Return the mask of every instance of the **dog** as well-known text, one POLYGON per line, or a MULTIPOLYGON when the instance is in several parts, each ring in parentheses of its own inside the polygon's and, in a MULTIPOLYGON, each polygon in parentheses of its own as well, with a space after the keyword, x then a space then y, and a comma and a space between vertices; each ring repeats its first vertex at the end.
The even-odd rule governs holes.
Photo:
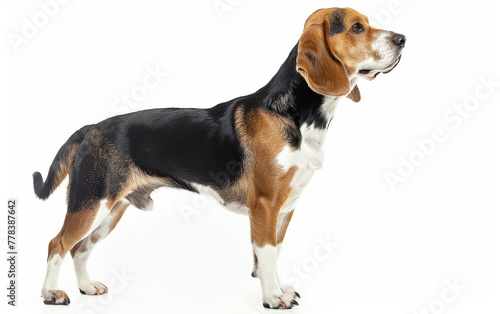
POLYGON ((237 212, 249 214, 254 261, 252 275, 261 281, 263 307, 275 309, 288 309, 298 304, 299 293, 292 287, 282 284, 277 275, 277 259, 298 198, 316 170, 323 165, 323 146, 329 123, 339 102, 346 97, 355 102, 361 100, 357 81, 360 77, 372 81, 381 73, 388 73, 399 63, 406 40, 404 35, 371 27, 366 16, 350 8, 330 8, 315 11, 307 20, 300 39, 278 71, 268 84, 252 94, 234 99, 207 109, 190 109, 172 108, 145 110, 113 117, 96 124, 84 126, 69 137, 56 154, 45 181, 39 172, 33 173, 34 193, 41 199, 47 199, 68 174, 67 212, 61 231, 49 244, 46 276, 42 290, 43 303, 65 305, 70 303, 68 295, 58 287, 58 276, 63 259, 69 251, 73 259, 81 294, 96 295, 107 293, 107 286, 91 279, 86 270, 87 260, 94 247, 112 231, 129 205, 144 210, 152 210, 151 191, 161 187, 172 187, 210 195, 226 207, 237 212))

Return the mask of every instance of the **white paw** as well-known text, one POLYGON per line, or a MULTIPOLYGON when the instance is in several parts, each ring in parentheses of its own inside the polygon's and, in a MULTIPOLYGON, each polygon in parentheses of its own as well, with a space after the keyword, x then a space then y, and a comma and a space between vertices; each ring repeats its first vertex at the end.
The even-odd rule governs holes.
POLYGON ((42 291, 42 296, 44 300, 44 303, 50 305, 67 305, 71 302, 67 294, 62 290, 44 290, 46 291, 42 291))
POLYGON ((286 294, 291 295, 294 299, 297 298, 301 298, 300 294, 291 286, 287 285, 283 286, 282 285, 281 289, 285 295, 286 294))
POLYGON ((276 309, 291 309, 295 305, 299 305, 295 298, 300 296, 294 291, 292 292, 285 292, 277 294, 272 294, 263 296, 263 305, 265 308, 276 309))
POLYGON ((87 295, 99 295, 104 294, 108 292, 108 288, 103 284, 97 281, 90 281, 87 283, 83 284, 79 284, 80 293, 87 295))

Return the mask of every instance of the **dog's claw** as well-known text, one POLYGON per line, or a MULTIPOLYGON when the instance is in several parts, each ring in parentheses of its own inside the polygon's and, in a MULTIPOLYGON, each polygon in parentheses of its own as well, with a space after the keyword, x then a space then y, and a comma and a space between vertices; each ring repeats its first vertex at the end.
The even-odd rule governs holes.
POLYGON ((280 301, 280 307, 278 308, 287 309, 288 309, 292 307, 294 305, 290 305, 290 307, 287 307, 286 303, 282 301, 280 301))

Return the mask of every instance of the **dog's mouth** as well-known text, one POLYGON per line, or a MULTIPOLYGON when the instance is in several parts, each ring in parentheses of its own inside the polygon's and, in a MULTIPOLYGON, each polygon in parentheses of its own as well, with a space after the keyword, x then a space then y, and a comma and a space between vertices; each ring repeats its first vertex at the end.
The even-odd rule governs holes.
POLYGON ((397 66, 400 61, 402 55, 400 53, 399 55, 389 66, 385 68, 380 70, 378 69, 362 69, 358 71, 359 75, 371 80, 375 79, 380 73, 386 74, 390 72, 397 66))

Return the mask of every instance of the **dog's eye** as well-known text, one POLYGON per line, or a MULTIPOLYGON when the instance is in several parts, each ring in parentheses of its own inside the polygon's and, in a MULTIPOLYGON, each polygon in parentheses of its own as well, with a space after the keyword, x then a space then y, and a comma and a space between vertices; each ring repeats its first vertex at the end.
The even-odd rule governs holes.
POLYGON ((357 23, 353 25, 351 29, 352 32, 358 34, 362 32, 363 32, 364 28, 363 27, 360 23, 357 23))

